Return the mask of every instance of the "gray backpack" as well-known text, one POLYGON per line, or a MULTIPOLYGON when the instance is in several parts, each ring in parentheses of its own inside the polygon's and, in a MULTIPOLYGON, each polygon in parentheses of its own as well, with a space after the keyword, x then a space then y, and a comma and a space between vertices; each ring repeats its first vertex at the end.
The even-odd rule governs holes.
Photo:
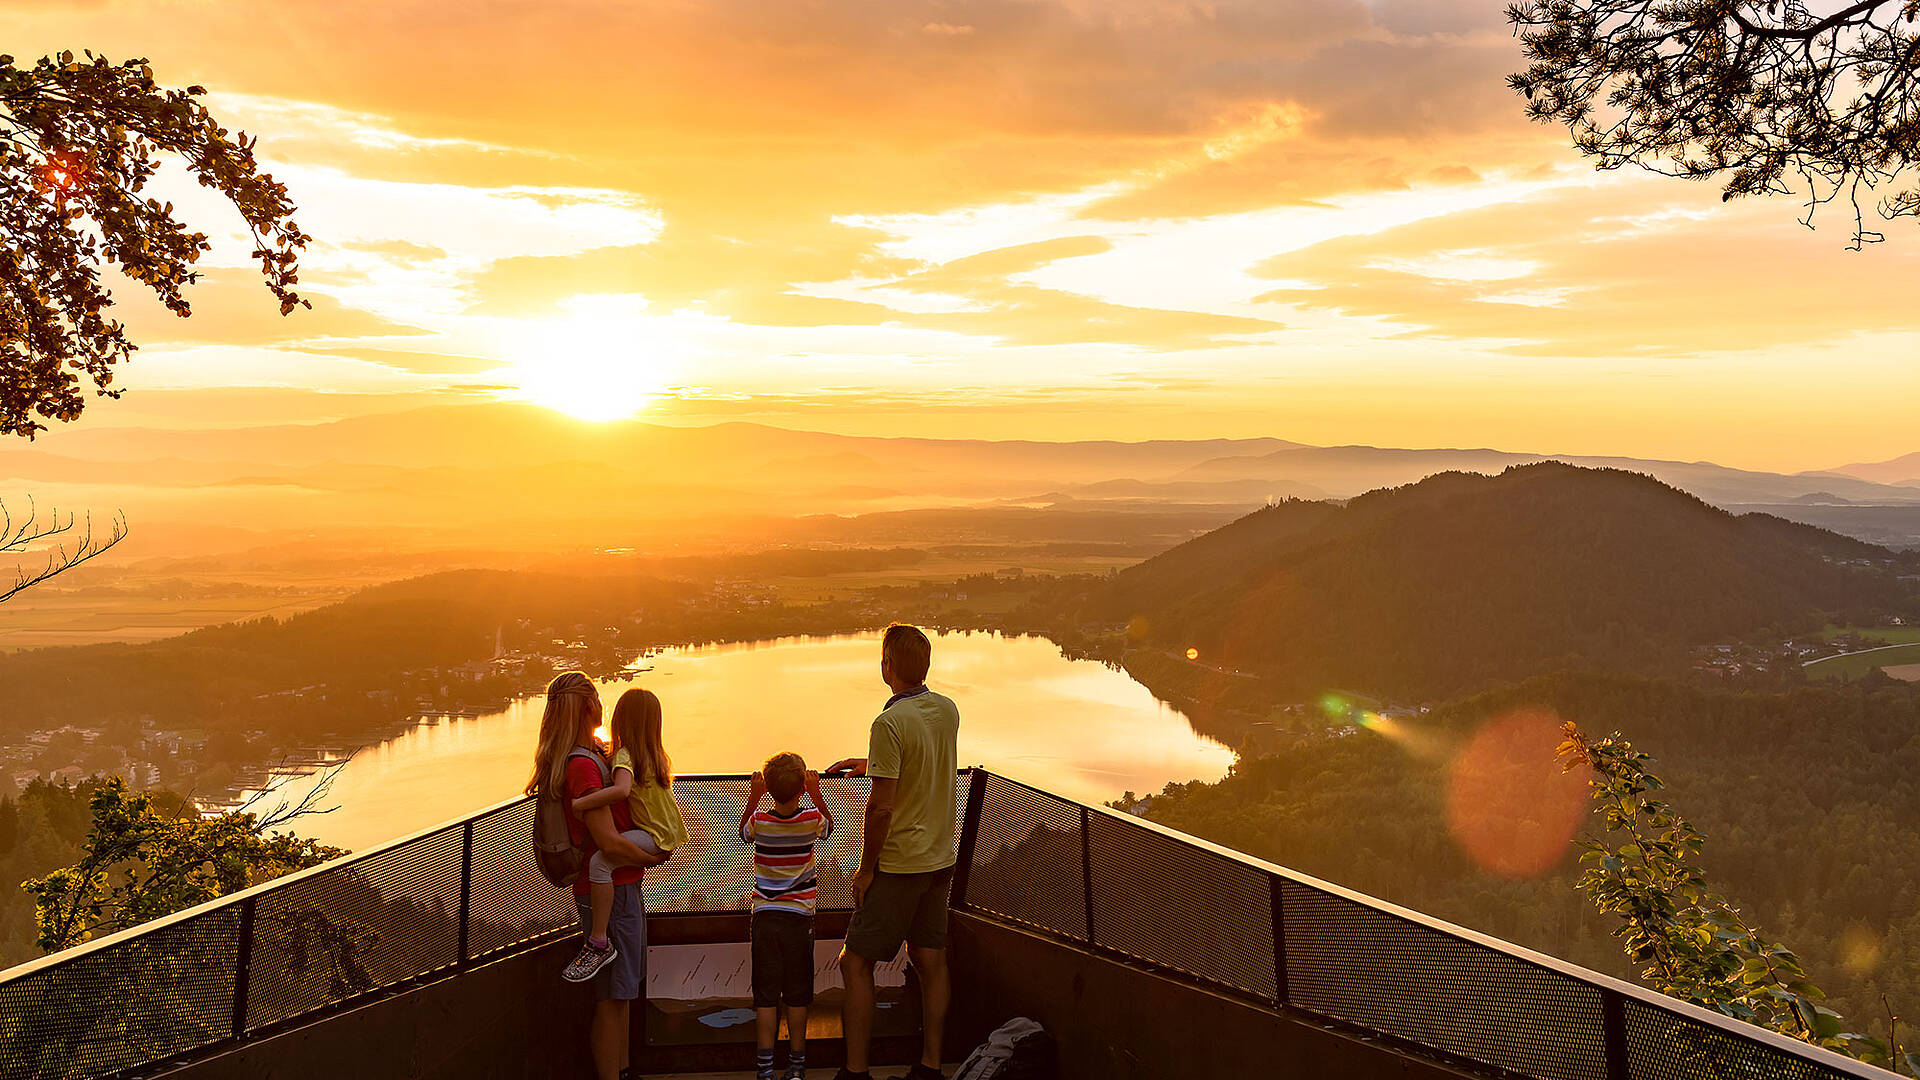
POLYGON ((955 1074, 953 1080, 1057 1080, 1057 1047, 1054 1039, 1036 1021, 1021 1017, 1007 1021, 992 1033, 987 1041, 969 1055, 955 1074))
MULTIPOLYGON (((588 856, 572 840, 566 813, 565 791, 548 792, 543 784, 537 794, 533 833, 536 865, 542 876, 557 887, 569 887, 575 882, 585 865, 588 856)), ((569 761, 576 756, 593 760, 599 769, 603 785, 612 783, 611 770, 606 760, 599 753, 583 748, 575 748, 568 756, 569 761)))

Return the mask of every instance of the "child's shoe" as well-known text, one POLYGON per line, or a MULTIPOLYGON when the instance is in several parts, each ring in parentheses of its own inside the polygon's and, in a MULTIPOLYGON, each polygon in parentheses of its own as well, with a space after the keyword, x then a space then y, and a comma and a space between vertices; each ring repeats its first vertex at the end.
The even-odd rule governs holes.
POLYGON ((806 1053, 802 1052, 795 1052, 790 1050, 788 1064, 782 1080, 804 1080, 806 1069, 806 1053))
POLYGON ((589 939, 582 946, 580 951, 561 973, 564 980, 576 983, 589 981, 618 956, 617 950, 610 941, 598 944, 589 939))

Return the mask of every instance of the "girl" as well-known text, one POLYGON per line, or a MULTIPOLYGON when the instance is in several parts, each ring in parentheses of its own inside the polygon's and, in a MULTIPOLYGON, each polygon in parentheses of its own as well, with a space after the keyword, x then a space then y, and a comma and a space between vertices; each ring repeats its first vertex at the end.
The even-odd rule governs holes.
MULTIPOLYGON (((613 780, 611 785, 574 800, 572 806, 576 815, 625 799, 634 828, 621 834, 643 851, 666 858, 689 839, 681 813, 673 795, 671 761, 663 747, 661 703, 655 694, 645 689, 629 689, 616 703, 610 723, 614 749, 611 761, 613 780)), ((562 973, 565 980, 579 982, 591 979, 612 956, 606 932, 613 902, 613 861, 597 850, 587 865, 591 902, 591 930, 578 955, 562 973)))

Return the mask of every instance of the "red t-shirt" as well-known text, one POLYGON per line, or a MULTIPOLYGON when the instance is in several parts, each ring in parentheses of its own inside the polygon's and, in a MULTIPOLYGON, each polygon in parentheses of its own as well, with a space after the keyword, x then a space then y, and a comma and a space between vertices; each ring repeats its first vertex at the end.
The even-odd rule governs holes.
MULTIPOLYGON (((567 795, 565 814, 572 842, 590 859, 596 850, 596 845, 584 822, 572 809, 572 801, 605 787, 598 765, 593 760, 571 755, 567 761, 566 777, 567 795)), ((628 805, 624 799, 610 805, 616 830, 624 832, 633 828, 628 805)), ((613 884, 618 885, 630 884, 641 880, 643 867, 616 865, 613 874, 613 884)), ((584 896, 589 894, 590 884, 584 868, 574 884, 575 895, 584 896)))

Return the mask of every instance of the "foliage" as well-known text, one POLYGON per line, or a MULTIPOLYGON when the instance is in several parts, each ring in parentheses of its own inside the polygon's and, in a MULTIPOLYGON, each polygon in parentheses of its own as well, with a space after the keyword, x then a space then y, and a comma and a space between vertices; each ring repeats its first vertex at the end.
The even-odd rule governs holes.
POLYGON ((92 825, 80 860, 21 886, 35 898, 39 947, 53 952, 193 906, 340 855, 346 852, 277 829, 297 817, 312 812, 317 794, 292 807, 285 806, 261 815, 238 810, 204 815, 184 800, 165 808, 156 795, 131 793, 117 776, 97 787, 90 799, 92 825))
POLYGON ((199 99, 205 89, 161 90, 143 59, 113 64, 102 57, 65 52, 25 68, 0 55, 0 433, 31 437, 47 426, 39 420, 72 421, 84 408, 78 373, 84 372, 101 394, 114 397, 112 365, 128 359, 136 347, 109 312, 113 300, 100 275, 107 264, 150 289, 169 310, 183 317, 191 313, 183 290, 199 278, 192 268, 210 244, 177 217, 171 204, 143 195, 166 152, 179 157, 201 185, 219 193, 237 208, 252 237, 253 255, 283 315, 306 303, 295 292, 298 255, 310 238, 296 227, 289 192, 254 159, 256 140, 222 127, 199 99))
MULTIPOLYGON (((1565 770, 1588 769, 1592 796, 1600 810, 1607 839, 1584 838, 1578 887, 1598 909, 1620 920, 1616 933, 1646 983, 1665 994, 1876 1064, 1893 1064, 1888 1043, 1844 1029, 1840 1014, 1822 1004, 1825 994, 1809 981, 1796 954, 1749 923, 1727 899, 1709 888, 1706 874, 1696 863, 1706 838, 1667 802, 1654 796, 1665 784, 1650 770, 1651 758, 1620 737, 1588 739, 1573 722, 1566 722, 1559 754, 1565 770)), ((1910 1070, 1920 1062, 1907 1054, 1910 1070)))
MULTIPOLYGON (((1861 199, 1895 184, 1920 154, 1920 26, 1917 0, 1853 0, 1821 16, 1799 0, 1520 0, 1506 9, 1531 64, 1508 82, 1527 97, 1530 118, 1567 125, 1577 148, 1607 170, 1630 164, 1677 177, 1722 179, 1723 198, 1805 191, 1809 224, 1818 205, 1844 195, 1855 210, 1853 246, 1884 237, 1865 228, 1861 199)), ((1920 212, 1920 188, 1890 189, 1877 208, 1888 219, 1920 212)))

